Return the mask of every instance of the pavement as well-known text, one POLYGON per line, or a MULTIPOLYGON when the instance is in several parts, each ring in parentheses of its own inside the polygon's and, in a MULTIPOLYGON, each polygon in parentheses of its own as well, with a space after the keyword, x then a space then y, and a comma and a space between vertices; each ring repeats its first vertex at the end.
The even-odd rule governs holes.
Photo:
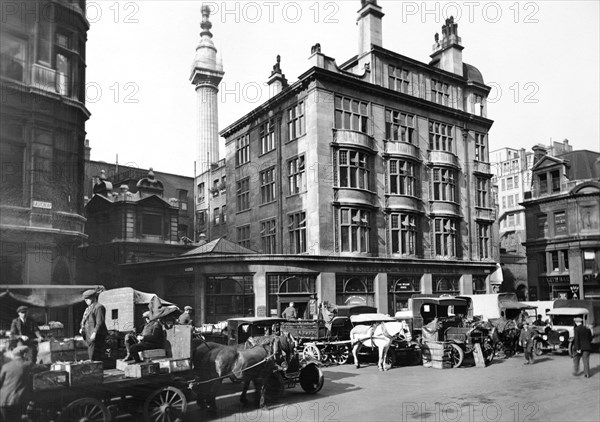
POLYGON ((523 365, 525 360, 522 354, 506 359, 496 359, 486 368, 478 368, 467 362, 457 369, 436 369, 419 366, 400 366, 381 373, 374 363, 363 365, 358 369, 351 365, 324 367, 325 381, 323 389, 315 395, 305 394, 299 386, 288 390, 278 399, 262 410, 251 406, 243 408, 239 403, 240 385, 224 383, 217 404, 219 410, 217 415, 208 415, 191 402, 185 421, 258 422, 392 421, 397 422, 524 422, 528 421, 559 422, 600 421, 600 354, 593 353, 590 360, 592 377, 572 376, 572 360, 566 355, 546 354, 537 358, 533 365, 523 365))

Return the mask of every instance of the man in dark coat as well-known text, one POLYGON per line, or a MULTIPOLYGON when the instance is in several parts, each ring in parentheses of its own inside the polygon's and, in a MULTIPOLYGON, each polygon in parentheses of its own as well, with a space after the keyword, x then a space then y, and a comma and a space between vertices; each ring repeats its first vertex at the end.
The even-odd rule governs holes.
POLYGON ((83 336, 88 346, 88 355, 90 360, 99 361, 103 360, 104 356, 104 348, 107 332, 107 328, 105 324, 105 315, 106 311, 104 306, 98 303, 98 291, 91 289, 83 292, 83 297, 87 305, 87 307, 82 318, 80 332, 83 336))
POLYGON ((584 360, 583 361, 584 376, 589 379, 590 373, 589 359, 592 348, 591 344, 592 342, 592 334, 589 328, 583 325, 583 319, 577 316, 574 320, 576 325, 574 329, 573 350, 573 375, 578 375, 580 359, 584 360))
POLYGON ((12 350, 13 359, 3 365, 0 371, 0 415, 2 421, 21 421, 21 415, 26 413, 27 406, 31 397, 32 389, 32 384, 31 369, 33 365, 31 361, 26 357, 29 352, 29 347, 22 345, 12 350))
POLYGON ((36 340, 42 340, 42 336, 36 322, 32 319, 28 317, 28 306, 21 306, 16 310, 19 316, 12 321, 10 332, 11 337, 19 344, 25 345, 29 347, 31 352, 32 363, 36 363, 37 353, 37 344, 36 340))
POLYGON ((140 351, 154 349, 160 349, 164 347, 165 333, 162 325, 159 319, 150 321, 149 311, 143 313, 145 324, 139 337, 128 335, 125 340, 125 345, 127 350, 127 354, 124 360, 134 360, 137 362, 142 362, 139 353, 140 351))
POLYGON ((289 320, 293 319, 297 319, 297 314, 296 310, 294 306, 294 302, 290 302, 288 307, 282 312, 282 317, 287 319, 289 320))
POLYGON ((523 323, 519 339, 522 347, 523 347, 526 361, 524 364, 526 365, 534 363, 533 352, 534 342, 534 338, 538 333, 532 329, 528 322, 523 323))

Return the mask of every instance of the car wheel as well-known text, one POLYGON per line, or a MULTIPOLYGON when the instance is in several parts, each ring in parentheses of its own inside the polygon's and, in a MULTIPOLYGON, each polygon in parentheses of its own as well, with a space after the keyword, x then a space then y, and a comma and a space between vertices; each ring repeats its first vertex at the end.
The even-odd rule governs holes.
POLYGON ((492 339, 486 338, 483 343, 482 351, 484 359, 485 365, 487 366, 491 364, 494 358, 495 354, 495 349, 492 343, 492 339))
POLYGON ((542 341, 539 340, 534 342, 534 352, 536 356, 541 356, 543 353, 543 346, 542 341))
POLYGON ((461 347, 453 343, 450 345, 452 346, 451 355, 451 363, 453 368, 459 368, 462 363, 464 359, 464 353, 461 347))

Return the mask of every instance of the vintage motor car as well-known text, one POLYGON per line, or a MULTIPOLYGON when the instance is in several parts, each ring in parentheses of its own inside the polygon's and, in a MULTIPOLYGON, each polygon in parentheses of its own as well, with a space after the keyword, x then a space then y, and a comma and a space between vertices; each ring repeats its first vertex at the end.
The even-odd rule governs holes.
POLYGON ((495 352, 491 331, 486 325, 471 321, 466 319, 469 306, 467 299, 450 296, 433 297, 429 296, 413 296, 409 301, 409 307, 413 313, 413 328, 415 333, 423 338, 424 327, 436 320, 437 327, 428 340, 450 342, 452 347, 451 358, 453 367, 459 367, 462 363, 466 354, 472 354, 475 349, 475 344, 480 344, 485 364, 489 365, 493 360, 495 352))

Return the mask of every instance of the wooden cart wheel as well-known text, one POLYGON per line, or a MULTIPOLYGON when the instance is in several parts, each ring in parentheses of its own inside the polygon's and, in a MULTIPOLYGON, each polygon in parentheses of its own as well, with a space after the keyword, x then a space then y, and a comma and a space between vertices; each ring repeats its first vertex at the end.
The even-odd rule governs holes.
POLYGON ((543 350, 543 344, 541 340, 537 340, 535 341, 534 342, 534 353, 538 356, 542 356, 544 351, 543 350))
POLYGON ((350 359, 351 353, 348 346, 344 344, 345 345, 338 345, 334 360, 339 365, 347 364, 348 363, 350 359))
POLYGON ((451 355, 451 359, 452 367, 454 368, 458 368, 462 363, 464 359, 464 353, 461 347, 453 343, 451 343, 452 348, 451 355))
POLYGON ((300 371, 299 378, 299 382, 301 387, 305 392, 310 394, 314 394, 321 390, 323 386, 324 382, 324 375, 320 368, 316 364, 312 363, 305 367, 300 371))
POLYGON ((179 389, 171 386, 167 386, 156 390, 146 398, 143 409, 144 420, 148 422, 182 422, 187 409, 187 400, 183 392, 179 389))
POLYGON ((60 413, 58 420, 58 422, 108 422, 112 419, 110 413, 104 404, 100 401, 94 398, 88 397, 90 398, 82 398, 69 403, 60 413))
POLYGON ((322 358, 321 353, 317 346, 311 343, 307 344, 305 344, 303 351, 303 358, 308 359, 312 358, 312 359, 316 360, 321 361, 322 358))

